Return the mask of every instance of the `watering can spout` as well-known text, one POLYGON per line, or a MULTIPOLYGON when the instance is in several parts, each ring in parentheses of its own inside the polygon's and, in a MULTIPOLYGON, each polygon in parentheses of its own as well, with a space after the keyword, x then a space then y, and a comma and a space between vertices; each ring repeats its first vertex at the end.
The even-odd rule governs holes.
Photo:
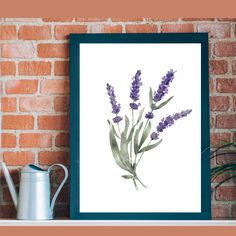
POLYGON ((4 162, 0 162, 0 167, 1 165, 6 181, 8 186, 13 200, 15 206, 17 209, 17 202, 18 202, 17 198, 18 198, 16 189, 15 184, 14 184, 12 179, 7 168, 5 163, 4 162))

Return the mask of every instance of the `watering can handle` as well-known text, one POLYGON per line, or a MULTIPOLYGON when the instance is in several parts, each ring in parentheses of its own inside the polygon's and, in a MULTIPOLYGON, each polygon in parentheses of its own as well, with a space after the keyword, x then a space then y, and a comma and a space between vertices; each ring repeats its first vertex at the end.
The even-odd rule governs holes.
POLYGON ((59 166, 64 169, 65 174, 64 178, 59 186, 52 199, 50 208, 51 208, 52 213, 54 208, 55 202, 59 194, 59 192, 60 192, 68 177, 68 171, 66 167, 64 165, 60 164, 54 164, 52 165, 48 168, 48 173, 50 173, 50 172, 54 166, 59 166))

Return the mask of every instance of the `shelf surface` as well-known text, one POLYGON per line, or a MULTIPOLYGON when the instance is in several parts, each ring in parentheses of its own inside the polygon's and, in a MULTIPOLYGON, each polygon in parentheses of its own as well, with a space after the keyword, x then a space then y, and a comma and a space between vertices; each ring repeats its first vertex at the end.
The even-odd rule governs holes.
POLYGON ((46 220, 48 221, 42 220, 37 221, 19 220, 7 219, 4 219, 0 220, 0 226, 236 226, 236 220, 219 220, 197 221, 168 221, 164 220, 150 221, 95 221, 67 220, 46 220))

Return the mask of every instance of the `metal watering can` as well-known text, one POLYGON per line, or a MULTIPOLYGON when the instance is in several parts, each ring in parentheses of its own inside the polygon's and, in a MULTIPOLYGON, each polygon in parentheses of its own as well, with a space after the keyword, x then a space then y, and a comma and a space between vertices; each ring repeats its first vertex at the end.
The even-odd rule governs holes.
POLYGON ((19 195, 17 193, 16 188, 13 182, 5 163, 1 161, 0 165, 1 165, 15 206, 17 210, 17 219, 24 220, 46 220, 53 219, 53 211, 56 199, 57 199, 58 195, 66 181, 68 177, 68 170, 64 165, 60 164, 55 164, 49 167, 47 171, 38 166, 31 164, 29 164, 22 169, 20 182, 19 195), (52 199, 50 204, 50 181, 49 174, 51 170, 54 166, 59 166, 64 169, 65 175, 64 179, 59 186, 52 199))

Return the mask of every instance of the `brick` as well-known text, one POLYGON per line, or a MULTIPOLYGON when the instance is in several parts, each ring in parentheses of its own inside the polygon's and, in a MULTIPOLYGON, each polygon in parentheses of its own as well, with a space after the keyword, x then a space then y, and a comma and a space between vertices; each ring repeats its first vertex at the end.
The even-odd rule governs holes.
POLYGON ((72 33, 87 33, 87 26, 85 25, 57 25, 59 26, 55 26, 55 38, 58 39, 67 39, 69 38, 69 34, 72 33))
POLYGON ((179 18, 175 17, 166 17, 162 18, 158 17, 148 17, 150 18, 146 18, 144 19, 152 21, 165 22, 178 21, 179 18))
POLYGON ((16 98, 10 97, 2 97, 1 102, 2 107, 1 108, 3 112, 15 112, 16 110, 16 98))
POLYGON ((47 115, 43 116, 38 116, 38 128, 42 130, 68 130, 69 128, 69 117, 67 116, 60 115, 56 115, 48 116, 50 115, 47 115))
POLYGON ((112 18, 110 19, 114 22, 132 22, 143 21, 143 18, 141 17, 124 17, 122 18, 118 17, 114 17, 116 18, 112 18))
POLYGON ((101 21, 99 22, 106 21, 109 19, 107 18, 103 17, 105 18, 100 18, 86 17, 78 17, 74 19, 78 22, 97 22, 101 21))
POLYGON ((216 88, 217 92, 224 93, 235 93, 236 91, 236 79, 229 79, 219 78, 218 80, 217 78, 216 88))
POLYGON ((12 80, 10 81, 6 81, 6 93, 9 94, 35 94, 37 91, 38 85, 38 81, 36 80, 12 80))
POLYGON ((213 111, 227 111, 229 108, 229 97, 225 96, 211 96, 210 99, 210 110, 213 111))
POLYGON ((211 23, 205 24, 207 23, 197 24, 197 31, 200 32, 208 32, 210 38, 225 38, 230 37, 230 24, 228 23, 220 23, 213 24, 215 23, 211 23))
MULTIPOLYGON (((65 185, 62 189, 59 195, 58 196, 57 201, 61 203, 64 203, 69 202, 69 195, 70 197, 69 193, 70 193, 69 185, 65 185)), ((52 189, 51 195, 53 196, 55 193, 58 187, 58 186, 54 187, 52 189)))
POLYGON ((231 137, 230 133, 211 133, 210 136, 210 140, 211 146, 216 146, 224 142, 230 142, 230 135, 231 137))
POLYGON ((52 79, 48 80, 43 80, 41 84, 41 93, 44 94, 68 94, 69 92, 69 81, 67 80, 55 79, 52 79))
POLYGON ((15 62, 3 61, 4 62, 0 62, 0 75, 3 76, 8 76, 13 75, 13 77, 16 73, 16 66, 15 62))
POLYGON ((219 128, 226 128, 224 129, 232 128, 236 128, 236 114, 232 114, 228 115, 218 115, 216 119, 216 127, 219 128))
POLYGON ((236 43, 235 41, 233 42, 218 42, 215 44, 215 48, 214 53, 216 56, 221 56, 219 57, 224 56, 226 57, 230 56, 228 57, 232 56, 230 57, 236 56, 236 43))
POLYGON ((34 117, 31 115, 3 115, 2 118, 2 129, 25 130, 29 129, 33 129, 34 127, 34 117))
POLYGON ((0 216, 4 218, 16 218, 16 209, 14 205, 0 205, 0 216))
POLYGON ((17 33, 16 26, 10 25, 4 25, 0 26, 0 40, 12 40, 17 39, 17 33))
POLYGON ((153 24, 145 24, 143 25, 126 25, 125 30, 126 28, 126 33, 153 33, 157 32, 157 26, 153 24))
POLYGON ((43 18, 43 21, 46 22, 69 22, 73 21, 73 18, 61 18, 57 17, 59 18, 43 18))
POLYGON ((192 24, 165 24, 161 25, 161 32, 194 32, 194 25, 192 24))
POLYGON ((233 61, 232 64, 232 70, 233 74, 236 74, 236 61, 233 61))
POLYGON ((13 202, 10 191, 9 192, 9 187, 7 186, 2 188, 3 199, 5 203, 13 203, 13 202))
MULTIPOLYGON (((235 152, 231 150, 231 151, 228 149, 229 150, 225 149, 227 150, 218 151, 217 156, 217 162, 219 165, 223 165, 228 164, 234 162, 235 164, 236 159, 235 152)), ((228 172, 227 174, 229 174, 228 172)))
POLYGON ((211 75, 218 75, 227 73, 228 69, 228 66, 227 61, 223 60, 210 60, 209 63, 209 71, 211 75))
POLYGON ((60 97, 56 97, 54 100, 54 110, 58 112, 64 112, 69 111, 69 97, 65 96, 61 97, 60 95, 60 97))
POLYGON ((55 141, 55 145, 58 147, 69 147, 70 143, 70 140, 69 133, 59 133, 56 137, 55 141))
POLYGON ((51 97, 22 97, 24 98, 20 98, 19 103, 19 107, 20 111, 25 112, 43 112, 50 111, 52 108, 52 101, 51 97))
POLYGON ((235 186, 221 186, 219 187, 218 187, 216 196, 217 200, 223 200, 225 201, 236 200, 236 195, 235 186))
POLYGON ((34 55, 35 49, 33 44, 32 43, 28 43, 22 42, 24 43, 14 43, 2 44, 2 57, 5 58, 30 58, 34 57, 34 55))
POLYGON ((214 79, 211 78, 209 81, 209 90, 210 94, 214 93, 214 79))
POLYGON ((69 163, 69 153, 65 151, 43 151, 39 153, 39 163, 42 165, 51 165, 56 163, 65 164, 63 165, 68 165, 69 163))
POLYGON ((236 204, 233 204, 232 207, 232 217, 234 217, 235 219, 236 215, 236 204))
POLYGON ((68 204, 56 204, 55 206, 54 213, 55 211, 55 216, 59 217, 68 218, 69 218, 69 216, 70 208, 68 204))
POLYGON ((44 40, 51 39, 51 30, 50 26, 46 25, 40 26, 32 26, 26 25, 24 26, 20 26, 19 31, 19 37, 20 39, 29 40, 44 40))
POLYGON ((42 58, 68 58, 69 52, 68 48, 68 44, 39 44, 37 48, 38 52, 38 56, 42 58))
POLYGON ((230 206, 225 204, 216 204, 212 205, 212 217, 215 218, 225 218, 230 217, 230 206))
MULTIPOLYGON (((16 185, 19 184, 20 176, 19 169, 8 169, 10 175, 15 185, 16 183, 16 185)), ((2 185, 6 185, 7 183, 4 175, 2 171, 1 173, 0 177, 0 181, 2 185)))
POLYGON ((3 158, 6 164, 10 166, 22 166, 26 165, 30 163, 34 163, 34 156, 35 156, 33 152, 27 151, 20 151, 14 152, 10 151, 8 152, 4 152, 3 154, 3 158))
POLYGON ((213 117, 211 113, 210 116, 211 114, 210 121, 210 128, 214 128, 215 126, 215 120, 214 115, 213 117))
POLYGON ((236 96, 234 96, 233 99, 233 110, 236 111, 236 96))
POLYGON ((69 75, 69 62, 67 61, 56 61, 54 64, 54 75, 59 76, 64 76, 69 75))
POLYGON ((187 21, 214 21, 214 18, 196 18, 190 17, 192 18, 183 18, 180 20, 187 21))
POLYGON ((122 33, 122 25, 101 25, 95 24, 97 25, 91 25, 90 28, 90 32, 93 33, 122 33))
POLYGON ((1 138, 1 147, 4 148, 12 148, 16 147, 16 138, 15 134, 7 133, 2 133, 1 138))
POLYGON ((30 62, 23 61, 25 62, 20 62, 18 66, 19 68, 19 74, 22 75, 27 75, 31 76, 36 75, 50 75, 51 73, 51 64, 50 62, 40 61, 28 61, 30 62))
MULTIPOLYGON (((57 167, 56 169, 56 166, 54 170, 53 168, 54 181, 58 184, 59 184, 63 181, 64 177, 65 174, 63 169, 57 167)), ((69 184, 69 176, 66 182, 66 184, 69 184)))
POLYGON ((232 176, 228 173, 226 172, 224 173, 217 176, 218 177, 211 178, 211 183, 219 183, 231 177, 232 176))
POLYGON ((40 22, 41 20, 41 18, 5 18, 3 19, 7 22, 31 22, 29 23, 34 22, 40 22))
POLYGON ((236 22, 236 18, 217 18, 218 21, 225 21, 236 22))
POLYGON ((47 133, 22 133, 24 134, 20 134, 19 141, 20 147, 25 148, 31 148, 35 147, 42 148, 51 147, 52 145, 52 135, 47 133))

